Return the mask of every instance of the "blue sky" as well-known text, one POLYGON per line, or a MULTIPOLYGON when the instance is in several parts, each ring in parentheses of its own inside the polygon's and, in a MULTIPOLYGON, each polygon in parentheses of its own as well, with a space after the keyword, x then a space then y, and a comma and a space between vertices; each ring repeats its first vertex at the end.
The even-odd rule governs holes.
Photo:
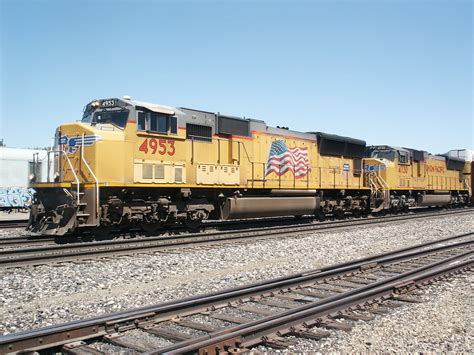
POLYGON ((0 135, 10 147, 48 146, 56 126, 64 122, 80 119, 84 105, 92 99, 128 95, 135 99, 174 106, 183 106, 261 119, 273 126, 280 125, 303 131, 320 131, 364 139, 370 144, 387 144, 411 147, 441 153, 454 148, 473 148, 473 108, 472 23, 473 9, 471 1, 254 1, 46 1, 1 0, 1 98, 0 135))

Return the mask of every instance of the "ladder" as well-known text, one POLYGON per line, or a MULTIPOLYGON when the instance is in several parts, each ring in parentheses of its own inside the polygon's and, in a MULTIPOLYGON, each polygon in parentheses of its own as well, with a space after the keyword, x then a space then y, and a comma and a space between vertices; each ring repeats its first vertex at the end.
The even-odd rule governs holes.
POLYGON ((371 171, 366 173, 370 189, 371 189, 371 204, 372 212, 377 212, 383 209, 388 209, 390 206, 390 189, 388 185, 384 179, 380 175, 378 171, 371 171))
MULTIPOLYGON (((88 188, 84 185, 92 183, 91 182, 85 181, 81 182, 79 176, 76 172, 72 163, 66 152, 62 150, 52 151, 48 153, 59 153, 59 159, 64 158, 75 180, 70 183, 75 186, 75 196, 71 195, 72 198, 75 202, 77 210, 76 213, 77 227, 87 227, 98 226, 100 223, 100 218, 99 214, 100 208, 100 195, 99 182, 97 178, 84 156, 84 139, 85 134, 83 133, 81 141, 80 154, 81 163, 86 167, 93 179, 94 188, 88 188)), ((62 169, 60 169, 60 175, 62 178, 62 169)))

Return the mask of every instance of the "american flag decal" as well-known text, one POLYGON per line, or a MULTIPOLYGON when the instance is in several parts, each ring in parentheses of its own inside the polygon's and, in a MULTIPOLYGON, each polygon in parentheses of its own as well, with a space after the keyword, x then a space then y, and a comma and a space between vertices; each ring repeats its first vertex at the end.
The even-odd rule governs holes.
POLYGON ((289 148, 283 140, 272 141, 269 155, 266 166, 266 175, 267 175, 273 172, 279 176, 283 175, 288 171, 292 171, 296 178, 300 178, 306 176, 310 170, 307 147, 297 147, 289 148))

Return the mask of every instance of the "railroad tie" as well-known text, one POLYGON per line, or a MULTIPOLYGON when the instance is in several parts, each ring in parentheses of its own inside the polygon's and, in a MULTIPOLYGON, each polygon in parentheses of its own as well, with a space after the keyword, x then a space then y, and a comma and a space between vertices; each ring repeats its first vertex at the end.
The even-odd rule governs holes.
POLYGON ((350 323, 342 321, 337 321, 323 320, 319 326, 324 328, 331 329, 346 331, 350 331, 352 329, 352 325, 350 323))
POLYGON ((242 324, 247 323, 252 321, 252 319, 243 317, 239 317, 225 314, 209 314, 211 315, 207 315, 212 318, 221 320, 226 321, 231 323, 242 324))
POLYGON ((66 354, 77 355, 100 355, 105 353, 103 352, 102 352, 89 346, 83 341, 79 341, 71 343, 70 343, 63 345, 61 351, 66 354))
POLYGON ((398 301, 410 303, 422 303, 424 302, 421 298, 413 296, 405 295, 394 295, 396 296, 392 296, 391 299, 398 301))
POLYGON ((175 321, 175 323, 180 326, 190 328, 207 332, 211 333, 219 330, 219 328, 214 327, 210 325, 200 323, 192 321, 186 320, 179 320, 175 321))
POLYGON ((309 303, 314 302, 314 299, 309 297, 295 295, 287 294, 276 294, 272 297, 284 300, 294 301, 297 302, 302 302, 309 303))
POLYGON ((392 266, 387 266, 383 268, 383 271, 387 271, 396 274, 401 274, 408 271, 412 270, 413 269, 408 267, 392 266))
POLYGON ((371 283, 371 281, 368 281, 368 280, 358 276, 353 276, 345 279, 345 281, 346 281, 357 284, 363 285, 367 285, 371 283))
POLYGON ((390 312, 390 308, 389 307, 377 306, 375 307, 371 307, 366 309, 366 311, 371 313, 378 314, 385 314, 390 312))
POLYGON ((314 289, 325 291, 328 291, 334 293, 343 293, 349 290, 346 289, 348 288, 343 288, 328 284, 318 284, 311 286, 314 289))
POLYGON ((298 330, 290 333, 290 335, 292 335, 298 337, 310 339, 315 340, 319 340, 323 338, 330 336, 330 332, 320 329, 314 328, 316 329, 304 330, 298 330))
POLYGON ((356 321, 362 320, 363 321, 369 321, 374 319, 375 317, 370 315, 366 315, 358 313, 351 312, 347 312, 340 315, 336 315, 330 318, 336 319, 340 319, 338 318, 345 319, 356 321))
POLYGON ((237 307, 236 308, 243 311, 265 316, 273 315, 279 312, 275 310, 264 309, 266 308, 260 308, 243 304, 245 305, 240 305, 237 307))
POLYGON ((313 297, 317 299, 325 298, 326 297, 330 296, 330 294, 311 290, 311 291, 307 289, 294 289, 296 290, 292 290, 292 292, 300 295, 313 297))
POLYGON ((150 350, 152 350, 141 345, 141 343, 137 340, 126 335, 122 335, 117 333, 113 334, 109 334, 104 336, 103 339, 105 342, 122 347, 131 349, 140 352, 145 352, 150 350))
POLYGON ((152 328, 145 327, 141 328, 141 329, 149 333, 164 339, 166 339, 173 342, 178 342, 188 340, 193 338, 191 335, 182 333, 179 332, 171 329, 166 329, 158 327, 150 327, 152 328))
POLYGON ((281 350, 286 349, 291 346, 296 344, 295 343, 295 342, 285 338, 276 338, 276 337, 264 341, 265 345, 270 347, 274 349, 278 349, 281 350))
POLYGON ((360 278, 363 280, 370 280, 369 284, 370 283, 378 280, 381 278, 377 275, 373 275, 380 271, 379 269, 374 269, 376 270, 371 270, 370 273, 360 275, 360 278))
POLYGON ((359 284, 355 282, 351 282, 347 280, 337 280, 332 281, 328 281, 327 284, 337 286, 348 289, 352 289, 360 287, 360 284, 359 284))
POLYGON ((270 298, 267 298, 259 300, 259 303, 270 306, 287 309, 291 309, 296 307, 299 306, 298 304, 294 303, 292 304, 280 302, 276 300, 270 298))
POLYGON ((402 306, 403 304, 403 302, 399 302, 393 299, 389 299, 391 300, 386 300, 383 302, 383 306, 385 307, 392 308, 397 308, 402 306))

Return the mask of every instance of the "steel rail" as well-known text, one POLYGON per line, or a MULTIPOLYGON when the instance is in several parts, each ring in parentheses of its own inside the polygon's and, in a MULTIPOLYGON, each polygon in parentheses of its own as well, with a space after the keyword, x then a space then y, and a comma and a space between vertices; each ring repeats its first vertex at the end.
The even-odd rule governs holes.
POLYGON ((55 238, 34 237, 28 236, 30 237, 16 237, 0 238, 0 248, 5 247, 12 247, 37 244, 52 244, 55 242, 55 238))
MULTIPOLYGON (((388 223, 400 221, 400 219, 379 219, 357 220, 350 223, 303 226, 284 228, 265 228, 249 231, 231 231, 193 234, 175 237, 158 237, 138 239, 130 239, 82 244, 62 245, 48 245, 31 248, 4 249, 0 251, 0 267, 16 267, 26 265, 44 264, 53 261, 74 261, 79 259, 117 255, 129 255, 146 251, 165 251, 178 248, 198 246, 215 243, 229 243, 249 239, 264 239, 282 237, 296 233, 306 233, 349 228, 352 227, 388 223)), ((419 218, 422 216, 413 216, 419 218)))
MULTIPOLYGON (((232 230, 239 231, 252 229, 253 230, 264 228, 268 230, 271 228, 276 229, 286 227, 288 228, 302 226, 308 226, 314 219, 314 217, 304 217, 297 219, 292 217, 272 218, 268 218, 256 220, 207 221, 203 224, 201 229, 209 231, 215 230, 220 231, 232 230)), ((39 235, 30 235, 18 237, 0 238, 0 247, 5 246, 13 247, 31 244, 58 244, 58 245, 79 243, 104 242, 104 243, 113 242, 113 239, 90 241, 90 237, 87 233, 75 239, 68 237, 47 237, 39 235)), ((423 208, 418 211, 411 211, 410 214, 400 215, 376 216, 370 216, 366 219, 350 219, 333 221, 331 220, 321 222, 317 222, 316 226, 341 225, 358 221, 387 220, 412 219, 434 217, 439 217, 463 214, 474 212, 473 208, 446 211, 427 211, 423 208)), ((137 240, 141 238, 167 238, 166 234, 173 235, 180 233, 197 235, 197 232, 190 231, 181 226, 174 226, 157 231, 155 235, 132 229, 128 233, 133 235, 132 239, 137 240)))
POLYGON ((28 220, 22 219, 18 219, 20 220, 0 220, 0 229, 4 229, 21 228, 26 228, 28 224, 28 220))
POLYGON ((390 297, 397 288, 418 283, 423 280, 469 266, 473 264, 472 257, 474 253, 471 251, 400 274, 387 279, 340 294, 271 316, 241 325, 230 328, 169 346, 147 353, 151 355, 160 354, 174 354, 193 353, 206 348, 231 341, 227 346, 243 348, 256 345, 262 342, 263 337, 304 324, 309 325, 317 319, 328 314, 341 311, 355 305, 359 305, 375 298, 390 297))
MULTIPOLYGON (((89 339, 98 338, 121 329, 134 329, 141 323, 170 318, 174 315, 190 313, 205 309, 211 305, 222 304, 227 304, 233 300, 269 292, 276 289, 288 288, 295 285, 317 280, 321 280, 328 277, 358 271, 366 267, 397 262, 449 250, 469 247, 471 250, 474 243, 473 239, 454 244, 445 244, 447 242, 474 234, 469 233, 464 235, 454 236, 433 242, 426 243, 345 263, 331 266, 316 270, 311 270, 250 285, 230 289, 199 296, 190 297, 185 299, 123 312, 82 321, 76 321, 64 324, 7 335, 0 338, 0 353, 24 350, 40 350, 60 346, 78 339, 89 339), (432 248, 427 248, 437 244, 443 245, 432 248)), ((472 256, 472 251, 467 252, 472 256)))

